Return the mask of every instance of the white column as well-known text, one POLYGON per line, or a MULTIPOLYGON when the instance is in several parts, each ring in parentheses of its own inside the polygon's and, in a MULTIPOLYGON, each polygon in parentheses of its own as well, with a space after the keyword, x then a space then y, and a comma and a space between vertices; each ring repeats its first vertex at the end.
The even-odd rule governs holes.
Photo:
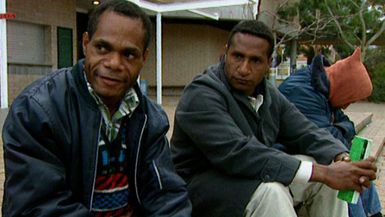
POLYGON ((297 65, 297 46, 298 48, 297 38, 293 38, 295 39, 292 39, 291 44, 290 61, 290 74, 294 73, 296 69, 297 65))
POLYGON ((254 1, 253 10, 253 19, 256 19, 257 15, 258 15, 259 11, 258 12, 260 2, 258 1, 260 0, 256 0, 254 1))
POLYGON ((161 13, 158 12, 156 16, 156 63, 157 83, 156 87, 157 87, 157 102, 160 106, 162 103, 162 22, 161 17, 162 17, 161 13))
MULTIPOLYGON (((8 89, 7 68, 7 40, 6 23, 6 19, 0 19, 0 87, 1 91, 0 95, 1 104, 1 108, 7 108, 8 106, 8 89)), ((6 0, 1 0, 0 3, 0 13, 6 13, 6 0)))

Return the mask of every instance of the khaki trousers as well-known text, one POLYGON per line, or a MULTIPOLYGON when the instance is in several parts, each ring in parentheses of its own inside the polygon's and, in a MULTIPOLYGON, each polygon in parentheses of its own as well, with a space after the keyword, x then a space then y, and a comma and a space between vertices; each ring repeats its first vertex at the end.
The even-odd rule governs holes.
MULTIPOLYGON (((322 183, 311 182, 304 184, 292 184, 287 187, 278 182, 273 182, 269 183, 261 183, 255 191, 246 207, 244 216, 247 217, 296 217, 297 215, 293 206, 303 203, 309 217, 348 217, 348 207, 347 203, 337 198, 337 191, 332 189, 322 183)), ((313 161, 315 160, 306 156, 300 156, 296 155, 296 157, 302 160, 313 161)))

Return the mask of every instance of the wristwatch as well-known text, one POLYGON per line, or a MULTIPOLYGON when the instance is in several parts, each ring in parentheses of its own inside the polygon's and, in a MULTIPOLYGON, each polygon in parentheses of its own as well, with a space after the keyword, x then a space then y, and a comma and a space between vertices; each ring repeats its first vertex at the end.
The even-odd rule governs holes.
POLYGON ((336 162, 339 161, 350 161, 350 157, 349 153, 345 152, 341 153, 336 156, 334 161, 336 162))

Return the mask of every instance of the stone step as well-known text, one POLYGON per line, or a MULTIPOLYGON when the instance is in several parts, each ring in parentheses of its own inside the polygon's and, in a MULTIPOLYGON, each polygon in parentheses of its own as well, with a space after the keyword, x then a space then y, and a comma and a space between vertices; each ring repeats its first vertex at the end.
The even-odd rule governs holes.
POLYGON ((358 135, 363 137, 368 138, 373 140, 373 145, 371 153, 373 153, 371 155, 377 158, 380 154, 382 150, 383 146, 385 142, 385 119, 383 119, 373 118, 373 114, 369 112, 345 112, 355 125, 356 132, 358 132, 358 135))
POLYGON ((372 120, 373 114, 369 112, 345 112, 345 113, 353 123, 354 123, 356 132, 359 132, 369 124, 372 120))
POLYGON ((367 126, 360 131, 359 131, 358 135, 363 137, 368 138, 373 140, 373 144, 371 152, 373 154, 370 154, 376 158, 379 157, 385 142, 385 119, 374 119, 374 120, 370 122, 367 126))

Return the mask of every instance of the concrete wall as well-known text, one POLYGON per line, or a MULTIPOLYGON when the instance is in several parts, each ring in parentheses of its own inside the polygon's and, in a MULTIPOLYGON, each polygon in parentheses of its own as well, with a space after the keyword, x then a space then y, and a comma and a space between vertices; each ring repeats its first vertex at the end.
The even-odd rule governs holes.
MULTIPOLYGON (((16 13, 16 18, 12 21, 18 21, 37 24, 49 26, 50 36, 50 43, 51 53, 50 57, 51 63, 53 68, 57 68, 57 27, 62 27, 71 28, 73 32, 73 60, 76 61, 76 40, 77 42, 76 33, 76 0, 41 0, 37 1, 27 0, 7 0, 7 12, 16 13)), ((6 37, 12 37, 11 35, 6 37)))
MULTIPOLYGON (((224 50, 224 46, 227 39, 228 32, 224 30, 208 25, 202 24, 166 24, 163 25, 163 45, 163 50, 162 54, 163 58, 162 71, 163 77, 162 82, 165 87, 182 87, 190 82, 196 75, 201 73, 210 65, 217 63, 224 50)), ((149 57, 143 70, 142 69, 141 79, 147 80, 150 86, 156 86, 156 53, 155 40, 151 44, 149 57)))
MULTIPOLYGON (((13 101, 13 100, 27 85, 51 71, 57 68, 58 63, 57 40, 57 27, 63 27, 72 29, 73 45, 73 61, 75 64, 77 57, 77 51, 76 44, 77 40, 76 17, 76 0, 41 0, 37 1, 25 0, 7 0, 7 12, 16 13, 16 18, 9 21, 10 22, 15 22, 41 25, 45 28, 44 43, 38 46, 44 46, 44 48, 47 52, 44 57, 44 63, 42 64, 12 62, 12 60, 8 59, 8 101, 10 105, 13 101)), ((15 39, 14 35, 8 33, 7 38, 8 40, 15 39)), ((8 54, 11 54, 8 47, 8 54)))

